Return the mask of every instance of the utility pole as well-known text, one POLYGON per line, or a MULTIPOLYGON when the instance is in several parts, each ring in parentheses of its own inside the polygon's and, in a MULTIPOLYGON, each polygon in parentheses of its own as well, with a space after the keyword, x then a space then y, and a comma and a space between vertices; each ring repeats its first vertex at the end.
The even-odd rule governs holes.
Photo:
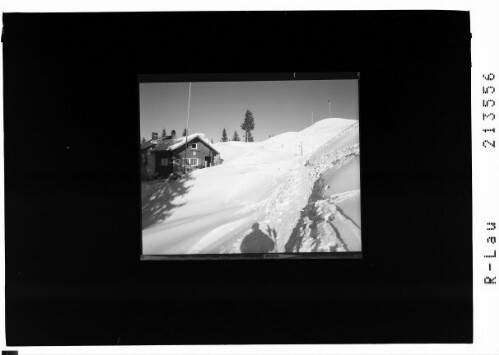
POLYGON ((189 84, 188 104, 187 118, 186 129, 186 134, 185 138, 186 142, 185 141, 184 160, 184 175, 186 172, 186 155, 187 151, 188 133, 190 110, 191 91, 191 81, 189 84))

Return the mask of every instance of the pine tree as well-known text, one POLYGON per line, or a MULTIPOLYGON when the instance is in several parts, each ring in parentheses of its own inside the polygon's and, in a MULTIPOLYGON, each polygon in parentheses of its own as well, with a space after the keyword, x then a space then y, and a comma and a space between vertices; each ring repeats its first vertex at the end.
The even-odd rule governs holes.
POLYGON ((166 130, 167 129, 163 128, 161 137, 164 138, 167 136, 166 130))
POLYGON ((242 123, 241 127, 245 132, 246 142, 250 141, 249 140, 249 133, 253 130, 255 126, 254 119, 252 112, 249 110, 247 110, 245 114, 244 122, 242 123))
POLYGON ((254 142, 254 139, 250 131, 248 133, 248 142, 254 142))
POLYGON ((183 136, 187 136, 187 128, 184 128, 182 135, 183 136))
POLYGON ((141 143, 146 143, 146 140, 143 136, 141 143))
POLYGON ((222 137, 220 141, 222 142, 226 142, 228 141, 227 132, 226 134, 226 129, 224 128, 222 132, 222 137))
POLYGON ((238 131, 234 131, 234 134, 232 140, 235 141, 240 141, 240 138, 237 132, 238 131))

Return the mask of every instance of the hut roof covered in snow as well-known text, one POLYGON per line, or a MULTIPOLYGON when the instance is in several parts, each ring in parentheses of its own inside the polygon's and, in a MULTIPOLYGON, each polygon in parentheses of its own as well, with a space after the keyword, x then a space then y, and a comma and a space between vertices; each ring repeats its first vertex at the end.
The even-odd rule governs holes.
POLYGON ((208 139, 205 138, 203 133, 195 133, 187 136, 187 143, 186 141, 186 137, 182 137, 174 139, 159 140, 156 147, 152 150, 157 151, 162 151, 167 150, 172 151, 182 147, 183 146, 196 138, 198 138, 207 146, 219 155, 219 152, 208 139))

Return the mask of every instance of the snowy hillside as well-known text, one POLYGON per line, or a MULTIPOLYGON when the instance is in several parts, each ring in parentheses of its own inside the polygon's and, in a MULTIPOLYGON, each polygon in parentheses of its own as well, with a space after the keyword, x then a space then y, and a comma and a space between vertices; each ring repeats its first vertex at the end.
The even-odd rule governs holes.
POLYGON ((143 254, 148 255, 171 254, 261 253, 278 252, 361 251, 360 236, 360 193, 358 121, 338 118, 322 120, 299 132, 290 132, 275 136, 265 141, 252 143, 236 142, 216 143, 215 147, 220 152, 223 164, 206 169, 197 170, 172 184, 154 183, 143 185, 143 254))

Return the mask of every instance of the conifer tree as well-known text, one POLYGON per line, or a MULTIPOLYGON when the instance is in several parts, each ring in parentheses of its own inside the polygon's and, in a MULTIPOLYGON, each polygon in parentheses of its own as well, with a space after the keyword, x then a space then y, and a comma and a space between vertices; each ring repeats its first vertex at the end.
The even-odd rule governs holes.
POLYGON ((248 133, 248 142, 254 142, 254 139, 250 131, 248 133))
POLYGON ((228 141, 227 132, 226 134, 226 129, 224 128, 222 132, 222 137, 220 141, 222 142, 226 142, 228 141))
POLYGON ((143 136, 141 143, 145 143, 146 141, 146 140, 143 136))
POLYGON ((187 136, 187 128, 184 128, 182 135, 183 136, 187 136))
POLYGON ((166 130, 167 129, 163 128, 161 137, 164 138, 167 136, 166 130))
POLYGON ((247 143, 249 140, 249 133, 253 130, 255 126, 254 119, 252 112, 249 110, 247 110, 245 114, 245 117, 241 127, 245 132, 245 139, 247 143))
POLYGON ((232 140, 235 141, 240 141, 240 138, 237 132, 238 131, 234 131, 234 134, 232 140))

